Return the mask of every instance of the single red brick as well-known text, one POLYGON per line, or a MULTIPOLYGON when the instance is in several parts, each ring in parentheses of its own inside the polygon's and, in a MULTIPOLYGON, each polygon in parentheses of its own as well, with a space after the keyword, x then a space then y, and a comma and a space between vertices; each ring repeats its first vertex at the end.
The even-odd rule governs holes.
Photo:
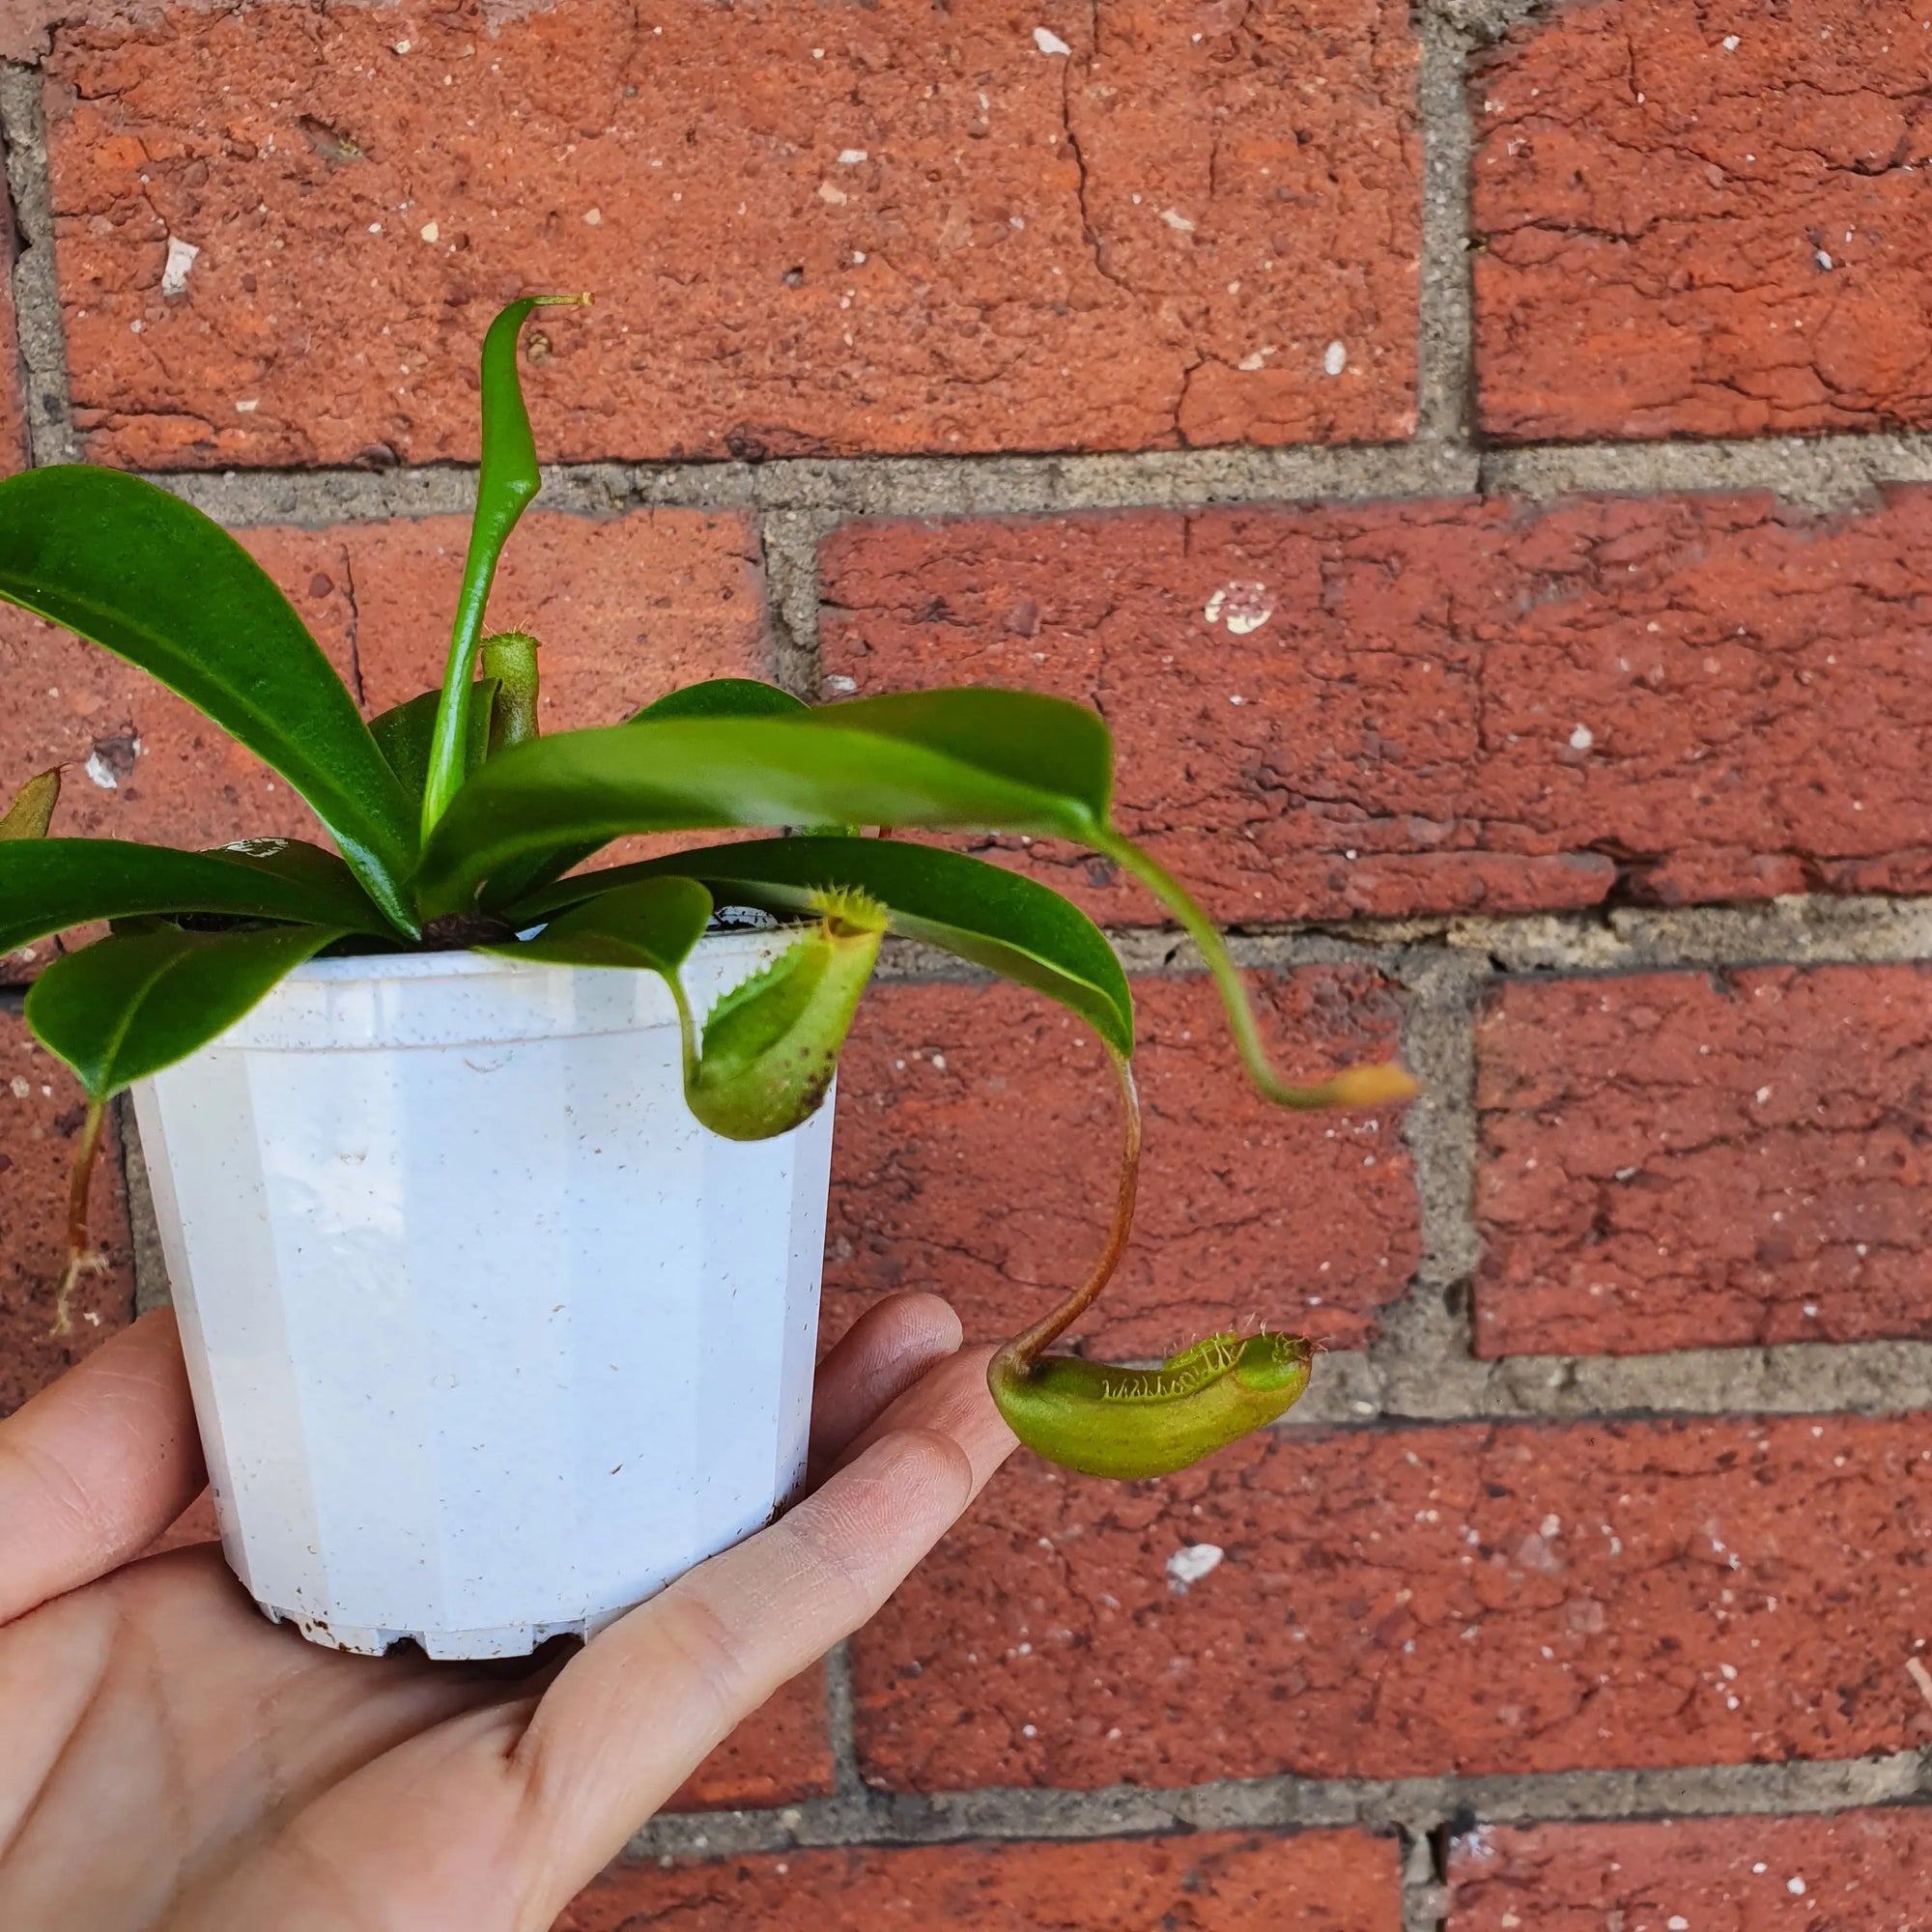
POLYGON ((1414 107, 1415 43, 1401 0, 1160 0, 1095 18, 1070 0, 1017 14, 997 0, 960 0, 940 22, 912 0, 838 14, 797 9, 642 19, 622 0, 508 15, 474 5, 405 15, 356 5, 170 14, 163 24, 68 28, 58 33, 47 97, 62 290, 77 417, 91 458, 144 467, 428 461, 475 453, 477 341, 496 304, 530 289, 595 289, 597 311, 539 320, 526 354, 540 449, 554 460, 870 451, 1148 447, 1192 442, 1389 440, 1414 420, 1420 153, 1414 107))
POLYGON ((977 1509, 854 1643, 858 1741, 867 1776, 890 1788, 1169 1786, 1265 1775, 1386 1777, 1846 1758, 1932 1743, 1932 1713, 1905 1666, 1923 1641, 1932 1529, 1932 1456, 1920 1416, 1268 1431, 1160 1484, 1099 1487, 1025 1457, 1008 1465, 977 1509))
POLYGON ((71 1336, 51 1334, 56 1292, 66 1260, 69 1182, 86 1102, 69 1069, 33 1039, 19 1011, 0 1009, 0 1413, 10 1410, 76 1362, 131 1319, 133 1293, 129 1237, 118 1138, 111 1122, 103 1135, 91 1191, 90 1236, 108 1264, 104 1271, 80 1276, 73 1295, 71 1336))
MULTIPOLYGON (((1814 520, 1760 495, 1577 499, 1548 507, 1469 500, 847 525, 822 552, 828 689, 869 692, 946 682, 1032 685, 1102 706, 1120 748, 1120 818, 1226 921, 1457 911, 1501 913, 1598 904, 1614 887, 1668 903, 1817 891, 1922 891, 1932 886, 1932 793, 1921 750, 1932 725, 1932 687, 1920 668, 1932 491, 1909 488, 1858 514, 1814 520)), ((1111 921, 1147 920, 1151 901, 1101 865, 1042 846, 1033 865, 1111 921)))
POLYGON ((1634 1353, 1673 1348, 1932 1335, 1932 1294, 1921 1254, 1932 1200, 1921 1127, 1932 1099, 1932 968, 1910 965, 1663 974, 1506 984, 1487 1001, 1477 1030, 1481 1158, 1476 1200, 1487 1251, 1475 1292, 1479 1353, 1634 1353))
POLYGON ((834 1775, 823 1669, 816 1665, 785 1685, 711 1753, 664 1807, 668 1811, 765 1807, 831 1794, 834 1775))
MULTIPOLYGON (((864 1299, 892 1289, 932 1289, 953 1300, 971 1337, 992 1339, 1023 1328, 1082 1279, 1104 1243, 1118 1175, 1120 1132, 1114 1075, 1103 1047, 1062 1008, 1016 987, 883 983, 867 997, 843 1056, 828 1251, 828 1333, 841 1332, 864 1299)), ((1420 1249, 1412 1167, 1394 1114, 1292 1115, 1256 1099, 1237 1064, 1211 981, 1198 978, 1135 980, 1147 1143, 1134 1242, 1106 1295, 1070 1341, 1101 1357, 1158 1357, 1214 1329, 1259 1321, 1350 1346, 1372 1331, 1377 1311, 1404 1292, 1420 1249)), ((1394 1053, 1400 1012, 1394 989, 1371 972, 1316 968, 1250 978, 1283 1061, 1312 1072, 1394 1053)))
POLYGON ((1616 0, 1547 10, 1516 29, 1474 81, 1473 222, 1485 244, 1474 258, 1480 423, 1489 434, 1517 440, 1671 435, 1727 436, 1924 426, 1932 422, 1932 219, 1918 169, 1932 150, 1922 8, 1908 0, 1803 0, 1715 14, 1692 0, 1616 0))
MULTIPOLYGON (((490 610, 491 629, 524 629, 540 638, 542 726, 546 731, 615 723, 677 686, 717 675, 772 678, 775 664, 765 623, 762 567, 748 518, 741 514, 654 509, 606 519, 534 513, 521 524, 497 575, 490 610)), ((377 712, 441 682, 469 532, 468 517, 347 526, 338 532, 355 611, 362 696, 377 712)))
MULTIPOLYGON (((504 557, 490 609, 495 628, 528 627, 543 639, 544 724, 553 729, 612 722, 677 684, 711 675, 771 675, 760 570, 748 520, 741 515, 656 509, 603 520, 538 512, 526 518, 504 557)), ((322 837, 312 815, 289 785, 161 686, 111 655, 8 607, 0 607, 0 662, 14 700, 0 718, 0 781, 10 787, 56 761, 66 767, 57 832, 201 847, 246 836, 322 837)), ((467 535, 467 519, 448 517, 317 530, 270 526, 237 533, 295 603, 336 668, 375 712, 440 681, 467 535)), ((31 972, 35 960, 24 952, 8 963, 13 979, 31 972)))
POLYGON ((1885 1806, 1825 1815, 1738 1816, 1632 1822, 1481 1827, 1452 1841, 1449 1873, 1452 1902, 1446 1932, 1601 1932, 1612 1924, 1627 1932, 1918 1932, 1925 1922, 1925 1867, 1932 1855, 1932 1811, 1885 1806))
POLYGON ((897 1928, 954 1926, 974 1932, 1109 1932, 1159 1927, 1201 1932, 1399 1932, 1402 1920, 1395 1840, 1354 1830, 1293 1833, 1220 1832, 1126 1840, 984 1843, 798 1851, 714 1862, 620 1862, 611 1867, 566 1910, 554 1932, 642 1932, 642 1927, 674 1922, 686 1932, 877 1932, 897 1928))

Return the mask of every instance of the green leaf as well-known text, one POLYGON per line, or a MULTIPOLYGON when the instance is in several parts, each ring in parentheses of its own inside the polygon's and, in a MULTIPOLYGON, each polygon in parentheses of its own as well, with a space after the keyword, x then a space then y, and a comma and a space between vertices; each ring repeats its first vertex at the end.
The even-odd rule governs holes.
MULTIPOLYGON (((370 722, 370 731, 412 804, 419 807, 427 781, 435 722, 441 692, 433 688, 384 712, 370 722)), ((465 775, 481 763, 487 752, 497 688, 494 679, 478 679, 475 704, 469 721, 469 750, 465 775)))
POLYGON ((483 881, 527 854, 549 852, 573 842, 595 846, 627 833, 713 827, 849 824, 996 830, 1090 840, 1100 829, 1086 753, 1050 760, 1038 782, 1030 782, 995 729, 1001 710, 1010 711, 1019 742, 1034 744, 1049 717, 1063 721, 1070 744, 1106 728, 1074 705, 1014 694, 965 692, 931 696, 966 699, 958 728, 946 730, 945 705, 927 706, 915 721, 923 736, 897 736, 834 722, 850 716, 887 727, 905 721, 857 704, 781 718, 644 723, 555 735, 491 760, 465 787, 426 848, 418 883, 435 912, 466 909, 483 881), (1072 769, 1085 789, 1056 788, 1055 772, 1072 769))
POLYGON ((324 924, 377 935, 392 930, 341 860, 300 841, 264 840, 213 852, 195 853, 125 841, 49 838, 0 845, 0 953, 93 920, 197 913, 324 924))
POLYGON ((536 306, 588 304, 588 295, 526 297, 501 309, 487 331, 481 357, 481 440, 477 496, 433 740, 429 777, 422 801, 421 833, 426 839, 464 782, 476 657, 492 583, 500 553, 523 513, 541 489, 541 476, 517 366, 518 340, 525 320, 536 306))
POLYGON ((415 838, 406 800, 339 677, 270 577, 227 531, 173 496, 122 471, 69 466, 30 469, 0 483, 0 596, 93 640, 158 678, 283 775, 313 808, 374 899, 400 930, 416 931, 403 886, 414 862, 415 838))
POLYGON ((976 687, 914 692, 839 702, 809 709, 807 719, 829 729, 871 732, 942 754, 1015 784, 1051 793, 1078 805, 1079 830, 1071 835, 1084 838, 1109 821, 1113 784, 1113 751, 1110 731, 1095 711, 1070 701, 1027 691, 976 687))
POLYGON ((820 1107, 837 1069, 838 1056, 886 930, 884 910, 856 894, 821 895, 818 921, 767 967, 718 999, 704 1022, 701 1052, 694 1066, 687 1049, 686 1099, 698 1121, 725 1138, 743 1141, 765 1139, 794 1128, 820 1107))
POLYGON ((509 956, 565 965, 646 969, 672 977, 705 930, 712 909, 712 898, 702 885, 688 877, 667 876, 625 884, 557 915, 532 939, 479 949, 509 956))
POLYGON ((800 698, 777 686, 757 680, 738 678, 717 678, 683 687, 642 708, 629 722, 635 724, 685 718, 718 719, 795 716, 810 709, 800 698))
POLYGON ((4 816, 0 816, 0 841, 43 838, 47 836, 61 788, 60 767, 54 767, 29 780, 14 796, 4 816))
MULTIPOLYGON (((627 723, 634 724, 691 718, 717 719, 796 716, 808 709, 800 699, 775 686, 752 679, 719 678, 677 689, 639 712, 627 723)), ((601 841, 572 843, 539 855, 528 856, 491 877, 483 893, 484 908, 494 911, 514 903, 569 872, 596 852, 601 841)))
POLYGON ((510 917, 519 924, 635 880, 683 873, 703 882, 719 901, 793 915, 810 909, 815 888, 860 890, 885 905, 894 930, 952 953, 1056 999, 1090 1024, 1116 1052, 1133 1052, 1133 1009, 1127 979, 1111 946, 1094 923, 1055 892, 1025 876, 965 855, 895 839, 807 837, 720 846, 563 880, 515 906, 510 917))
POLYGON ((54 962, 28 991, 24 1011, 35 1036, 71 1068, 95 1103, 195 1052, 247 1012, 286 975, 342 935, 338 928, 302 926, 214 934, 161 930, 111 937, 54 962))

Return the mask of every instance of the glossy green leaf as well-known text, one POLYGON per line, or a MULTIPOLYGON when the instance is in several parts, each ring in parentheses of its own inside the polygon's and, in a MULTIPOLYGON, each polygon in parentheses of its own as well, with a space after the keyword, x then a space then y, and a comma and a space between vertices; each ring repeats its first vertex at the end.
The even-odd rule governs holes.
MULTIPOLYGON (((1029 691, 969 687, 914 692, 842 701, 808 709, 807 720, 831 730, 871 732, 908 746, 918 746, 1016 785, 1047 793, 1076 809, 1059 815, 1069 836, 1087 840, 1109 820, 1113 786, 1113 749, 1110 731, 1098 714, 1085 706, 1029 691)), ((909 824, 914 822, 866 819, 862 823, 909 824)))
POLYGON ((380 935, 391 929, 340 859, 299 841, 263 840, 213 852, 197 853, 117 840, 49 838, 0 844, 0 953, 94 920, 191 913, 320 924, 380 935))
POLYGON ((60 794, 61 774, 58 766, 29 780, 17 792, 0 820, 0 841, 44 838, 48 834, 53 813, 60 794))
POLYGON ((429 778, 422 800, 421 832, 426 838, 464 783, 476 657, 492 583, 501 551, 523 513, 541 489, 540 470, 517 366, 518 342, 525 320, 536 306, 586 305, 589 296, 526 297, 501 309, 487 332, 481 357, 481 439, 477 496, 432 746, 429 778))
POLYGON ((1133 1051, 1133 1009, 1128 981, 1111 946, 1094 923, 1059 895, 1021 874, 963 854, 895 839, 809 837, 725 845, 561 880, 515 907, 510 917, 519 924, 635 879, 682 873, 703 881, 717 900, 792 916, 810 910, 815 889, 840 887, 862 891, 886 906, 893 930, 952 953, 1054 998, 1073 1010, 1121 1055, 1133 1051))
POLYGON ((810 709, 802 700, 781 688, 762 681, 739 678, 717 678, 679 688, 639 710, 628 723, 641 723, 692 718, 719 719, 795 716, 810 709))
POLYGON ((221 1034, 257 1004, 282 978, 343 934, 329 927, 298 926, 213 934, 167 929, 110 937, 56 961, 36 980, 25 1001, 26 1017, 35 1036, 71 1067, 92 1100, 100 1103, 128 1086, 185 1058, 221 1034))
POLYGON ((341 859, 335 854, 307 841, 271 837, 240 839, 196 855, 225 860, 285 887, 308 894, 308 910, 299 916, 306 923, 339 925, 347 929, 393 938, 393 933, 374 918, 375 910, 341 859))
MULTIPOLYGON (((640 710, 628 723, 635 724, 682 719, 760 718, 793 716, 808 709, 801 700, 778 687, 760 681, 722 677, 680 688, 640 710)), ((482 903, 487 910, 501 911, 574 869, 597 851, 600 841, 570 843, 544 853, 527 855, 492 875, 482 892, 482 903)))
POLYGON ((283 775, 312 807, 378 904, 402 930, 415 929, 403 887, 414 861, 415 836, 406 799, 336 672, 269 576, 226 530, 168 493, 121 471, 71 466, 31 469, 0 482, 0 596, 106 647, 156 677, 283 775))
POLYGON ((482 949, 512 957, 567 965, 644 969, 673 976, 706 928, 713 901, 704 887, 692 878, 672 876, 633 881, 557 915, 532 939, 482 949))
MULTIPOLYGON (((432 742, 440 691, 433 688, 382 713, 370 722, 370 731, 412 806, 419 807, 428 776, 432 742)), ((466 771, 471 771, 484 760, 493 724, 497 688, 493 679, 479 679, 469 720, 469 751, 466 771)))
MULTIPOLYGON (((781 718, 645 723, 554 735, 494 758, 466 785, 425 850, 419 886, 434 912, 466 909, 482 882, 523 857, 577 842, 594 846, 632 832, 834 823, 995 830, 1089 839, 1097 832, 1094 790, 1054 789, 1051 772, 1030 783, 993 726, 1002 708, 1010 711, 1018 742, 1042 736, 1042 706, 1066 723, 1069 742, 1105 727, 1074 706, 1016 694, 963 692, 930 696, 965 699, 959 728, 945 729, 947 706, 937 701, 919 709, 917 737, 885 735, 895 716, 857 704, 781 718), (849 728, 837 720, 876 723, 882 729, 849 728)), ((1070 756, 1048 761, 1057 769, 1086 762, 1070 756)))
POLYGON ((686 1098, 694 1114, 717 1134, 739 1141, 762 1140, 794 1128, 817 1110, 830 1087, 842 1045, 887 928, 883 908, 853 893, 821 895, 818 922, 800 935, 772 964, 719 998, 703 1023, 701 1051, 694 1067, 687 1057, 686 1098))

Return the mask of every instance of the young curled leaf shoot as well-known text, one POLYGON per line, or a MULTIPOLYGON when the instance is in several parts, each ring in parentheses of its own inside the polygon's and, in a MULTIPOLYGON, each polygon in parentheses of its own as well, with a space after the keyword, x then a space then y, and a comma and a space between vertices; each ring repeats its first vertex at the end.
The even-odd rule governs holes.
POLYGON ((588 306, 589 294, 529 297, 508 304, 486 332, 481 370, 481 454, 476 503, 431 749, 429 774, 422 800, 421 831, 425 839, 442 816, 464 781, 473 676, 484 617, 498 558, 522 513, 540 491, 541 476, 515 359, 523 323, 536 306, 588 306))
POLYGON ((1141 1114, 1130 1064, 1116 1053, 1124 1125, 1121 1179, 1106 1248, 1086 1280, 1065 1302, 1000 1350, 989 1365, 988 1383, 996 1405, 1019 1440, 1048 1460, 1082 1474, 1120 1480, 1145 1479, 1175 1472, 1277 1419, 1309 1384, 1312 1351, 1306 1339, 1264 1331, 1246 1338, 1231 1333, 1212 1334, 1151 1369, 1126 1368, 1042 1353, 1094 1303, 1115 1271, 1127 1243, 1136 1197, 1142 1140, 1141 1114))
POLYGON ((490 711, 488 752, 491 755, 538 737, 539 673, 537 660, 539 640, 526 633, 510 632, 484 639, 480 653, 482 681, 494 681, 496 686, 490 711))

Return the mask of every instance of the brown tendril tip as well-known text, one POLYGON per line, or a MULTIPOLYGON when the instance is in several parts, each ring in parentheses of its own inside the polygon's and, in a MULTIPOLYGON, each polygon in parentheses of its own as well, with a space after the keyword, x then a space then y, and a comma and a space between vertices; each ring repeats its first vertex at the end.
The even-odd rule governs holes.
POLYGON ((106 1258, 92 1248, 88 1229, 88 1211, 92 1177, 105 1117, 105 1102, 96 1101, 89 1106, 71 1179, 68 1217, 66 1262, 57 1292, 53 1335, 60 1338, 71 1333, 71 1304, 72 1294, 81 1275, 105 1271, 106 1258))

